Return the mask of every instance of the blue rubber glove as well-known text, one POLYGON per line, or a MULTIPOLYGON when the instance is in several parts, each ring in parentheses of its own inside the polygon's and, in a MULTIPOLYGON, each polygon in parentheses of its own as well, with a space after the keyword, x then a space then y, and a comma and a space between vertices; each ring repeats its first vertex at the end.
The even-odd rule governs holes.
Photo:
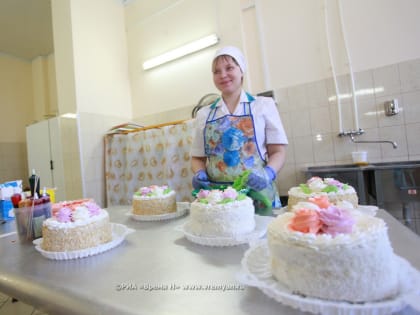
POLYGON ((209 179, 208 181, 208 176, 205 170, 201 169, 195 173, 192 179, 192 185, 194 189, 199 189, 203 188, 205 189, 209 188, 210 184, 209 179))
POLYGON ((266 166, 263 172, 255 172, 255 171, 250 174, 249 175, 247 183, 248 187, 256 191, 260 191, 266 188, 272 181, 276 179, 276 174, 274 170, 274 169, 269 166, 266 166))

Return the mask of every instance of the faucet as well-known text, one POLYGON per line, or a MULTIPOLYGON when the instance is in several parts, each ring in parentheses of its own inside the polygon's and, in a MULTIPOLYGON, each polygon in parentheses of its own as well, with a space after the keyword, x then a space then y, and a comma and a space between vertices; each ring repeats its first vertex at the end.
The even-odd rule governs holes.
POLYGON ((340 132, 339 135, 340 137, 345 136, 350 136, 351 141, 354 143, 390 143, 393 147, 395 150, 398 147, 396 142, 392 141, 382 140, 373 140, 369 141, 365 140, 355 140, 355 135, 360 135, 364 133, 364 129, 360 129, 356 131, 353 130, 345 132, 340 132))

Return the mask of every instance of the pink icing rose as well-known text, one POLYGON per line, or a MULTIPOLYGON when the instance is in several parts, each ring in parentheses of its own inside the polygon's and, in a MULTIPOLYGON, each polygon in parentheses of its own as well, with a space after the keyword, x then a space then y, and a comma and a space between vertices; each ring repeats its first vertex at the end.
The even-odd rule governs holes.
POLYGON ((64 207, 60 209, 59 209, 56 215, 57 221, 65 223, 67 222, 71 222, 72 220, 72 210, 68 207, 64 207))
POLYGON ((315 204, 320 208, 327 208, 330 206, 330 202, 329 201, 328 196, 324 195, 319 195, 321 196, 315 196, 308 199, 311 202, 315 204))
POLYGON ((342 210, 334 206, 331 206, 326 209, 319 212, 319 216, 321 221, 322 221, 323 225, 321 229, 322 232, 334 236, 341 233, 347 234, 352 232, 353 225, 355 224, 355 220, 351 216, 346 210, 342 210))
POLYGON ((309 209, 301 209, 296 212, 289 225, 288 226, 290 230, 297 231, 304 233, 308 233, 317 234, 322 226, 322 222, 320 220, 318 211, 313 210, 309 209))
POLYGON ((143 196, 148 194, 152 192, 152 188, 148 187, 141 187, 140 190, 141 195, 143 195, 143 196))
POLYGON ((335 179, 331 178, 325 178, 325 182, 327 185, 336 186, 336 187, 341 188, 343 185, 344 184, 339 181, 335 179))
POLYGON ((86 202, 85 205, 89 212, 90 216, 94 216, 99 215, 101 209, 100 208, 96 203, 92 202, 86 202))
POLYGON ((226 189, 223 192, 223 198, 229 198, 235 200, 237 198, 238 194, 236 190, 230 187, 226 189))
POLYGON ((197 195, 197 198, 200 199, 205 199, 209 196, 210 192, 209 190, 200 190, 197 195))

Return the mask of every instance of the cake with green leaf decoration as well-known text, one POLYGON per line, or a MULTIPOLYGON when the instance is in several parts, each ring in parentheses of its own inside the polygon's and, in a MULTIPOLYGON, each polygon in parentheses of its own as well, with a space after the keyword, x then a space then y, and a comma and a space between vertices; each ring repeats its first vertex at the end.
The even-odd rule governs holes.
POLYGON ((231 237, 252 232, 255 228, 255 218, 254 214, 255 210, 252 199, 242 192, 238 191, 232 187, 228 187, 224 189, 202 190, 197 193, 196 198, 191 204, 190 211, 190 220, 188 223, 188 229, 192 234, 203 237, 231 237))
POLYGON ((132 203, 133 210, 133 214, 138 215, 159 215, 169 213, 176 212, 177 208, 176 203, 176 192, 166 185, 161 186, 155 185, 145 187, 141 187, 138 191, 134 193, 132 203))
POLYGON ((330 203, 337 205, 348 205, 354 208, 358 208, 358 198, 357 193, 351 185, 341 182, 333 178, 329 178, 311 177, 307 182, 295 187, 290 188, 288 192, 288 210, 292 210, 297 203, 307 201, 311 198, 322 196, 327 196, 330 203))

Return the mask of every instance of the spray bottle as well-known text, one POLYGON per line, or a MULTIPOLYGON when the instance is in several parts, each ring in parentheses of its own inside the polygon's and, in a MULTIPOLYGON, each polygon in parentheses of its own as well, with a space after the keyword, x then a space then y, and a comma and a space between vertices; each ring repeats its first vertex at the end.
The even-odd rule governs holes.
POLYGON ((36 175, 35 169, 32 169, 32 174, 29 178, 30 189, 31 191, 31 196, 34 198, 38 198, 40 195, 40 177, 36 175), (36 192, 36 196, 35 194, 36 192))

